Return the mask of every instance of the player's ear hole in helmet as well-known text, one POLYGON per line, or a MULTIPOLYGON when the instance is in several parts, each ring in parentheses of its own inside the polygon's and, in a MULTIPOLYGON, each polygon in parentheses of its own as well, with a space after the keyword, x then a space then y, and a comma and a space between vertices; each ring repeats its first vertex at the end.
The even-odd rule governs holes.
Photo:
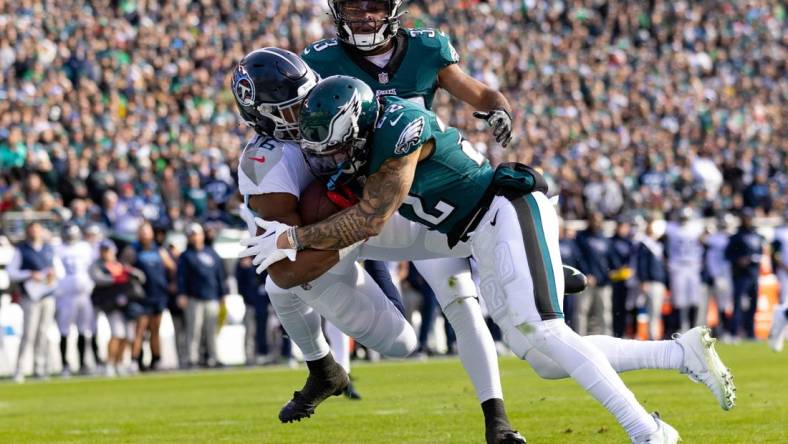
POLYGON ((372 51, 388 43, 397 33, 400 27, 400 17, 405 14, 403 10, 404 0, 371 0, 367 1, 353 0, 329 0, 329 7, 336 26, 337 35, 340 40, 362 51, 372 51))
POLYGON ((252 51, 243 58, 234 71, 232 79, 232 90, 239 113, 244 122, 260 134, 283 140, 299 140, 298 120, 299 111, 304 98, 317 83, 319 78, 298 55, 286 50, 278 48, 267 47, 252 51))
POLYGON ((380 110, 380 105, 373 91, 363 82, 350 76, 333 76, 320 81, 303 102, 300 114, 301 147, 310 168, 316 176, 323 177, 341 174, 355 176, 367 161, 367 145, 380 110))

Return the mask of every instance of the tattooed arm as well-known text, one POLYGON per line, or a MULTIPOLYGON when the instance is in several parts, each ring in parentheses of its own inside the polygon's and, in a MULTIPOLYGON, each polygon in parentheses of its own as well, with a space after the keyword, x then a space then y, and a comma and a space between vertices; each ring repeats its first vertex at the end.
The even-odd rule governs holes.
POLYGON ((301 247, 323 250, 338 250, 378 234, 390 217, 396 212, 407 196, 414 177, 416 167, 420 157, 421 146, 408 155, 403 157, 390 159, 383 163, 380 170, 368 177, 359 203, 331 216, 324 221, 296 229, 296 236, 301 247))

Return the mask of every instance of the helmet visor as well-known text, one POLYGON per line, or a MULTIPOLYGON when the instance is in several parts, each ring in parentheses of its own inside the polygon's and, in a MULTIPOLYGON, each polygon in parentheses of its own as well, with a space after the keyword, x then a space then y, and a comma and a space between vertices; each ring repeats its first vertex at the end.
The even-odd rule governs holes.
POLYGON ((385 23, 390 13, 388 1, 378 0, 370 1, 345 1, 337 2, 337 13, 339 17, 351 30, 355 34, 374 34, 378 32, 385 23))
POLYGON ((318 177, 326 177, 334 175, 339 170, 349 157, 346 150, 342 150, 334 151, 327 154, 318 154, 305 150, 303 151, 306 162, 313 174, 318 177))
POLYGON ((365 147, 366 143, 366 139, 360 138, 348 142, 327 146, 323 143, 301 139, 301 147, 307 163, 314 175, 320 177, 332 176, 339 172, 354 175, 361 167, 365 163, 366 151, 365 147))
POLYGON ((298 140, 300 136, 299 127, 299 114, 303 101, 304 97, 298 97, 292 101, 279 104, 262 104, 258 106, 257 110, 262 115, 272 120, 275 124, 273 137, 282 140, 298 140))

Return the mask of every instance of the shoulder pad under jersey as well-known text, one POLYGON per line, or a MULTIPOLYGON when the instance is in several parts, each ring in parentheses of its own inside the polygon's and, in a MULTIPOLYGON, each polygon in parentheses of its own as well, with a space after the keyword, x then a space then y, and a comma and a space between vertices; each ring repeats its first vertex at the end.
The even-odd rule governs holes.
POLYGON ((404 29, 410 40, 410 44, 424 54, 425 62, 435 63, 440 67, 444 67, 459 62, 459 56, 451 42, 451 38, 447 34, 440 30, 426 28, 422 29, 404 29))
POLYGON ((334 50, 339 48, 339 41, 336 39, 325 39, 313 43, 305 47, 300 56, 308 64, 317 61, 330 61, 334 56, 334 50))
POLYGON ((239 189, 242 194, 254 194, 245 192, 245 190, 254 190, 261 184, 264 178, 282 159, 284 147, 282 142, 272 138, 258 135, 247 144, 243 152, 239 161, 239 189))

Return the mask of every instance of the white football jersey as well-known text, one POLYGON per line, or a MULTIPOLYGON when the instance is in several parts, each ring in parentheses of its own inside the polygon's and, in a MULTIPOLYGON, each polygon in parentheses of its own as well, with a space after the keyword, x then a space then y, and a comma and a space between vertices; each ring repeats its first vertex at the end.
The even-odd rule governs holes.
POLYGON ((245 197, 252 195, 275 193, 287 193, 298 197, 308 185, 315 179, 305 161, 298 145, 294 142, 286 142, 263 136, 257 135, 248 142, 240 158, 238 171, 239 191, 245 197))
POLYGON ((781 244, 780 261, 784 264, 788 264, 788 226, 782 226, 784 227, 777 228, 774 233, 774 239, 779 241, 781 244))
POLYGON ((689 222, 685 224, 669 223, 666 228, 668 256, 669 260, 669 264, 676 266, 687 266, 700 267, 703 259, 703 246, 701 242, 701 237, 703 233, 703 226, 699 223, 693 222, 689 222))
POLYGON ((62 244, 56 250, 56 255, 63 264, 64 271, 64 275, 58 284, 58 289, 61 294, 66 295, 73 293, 85 294, 91 291, 93 284, 89 274, 89 269, 93 261, 93 250, 89 243, 84 241, 79 241, 69 244, 62 244))
POLYGON ((66 276, 88 275, 90 267, 93 261, 93 251, 89 243, 82 241, 69 244, 62 244, 56 249, 56 254, 63 264, 66 276))
POLYGON ((705 241, 708 249, 706 259, 706 265, 710 275, 715 278, 730 276, 731 272, 730 264, 725 257, 725 250, 729 242, 730 236, 724 232, 717 232, 708 236, 705 241))

